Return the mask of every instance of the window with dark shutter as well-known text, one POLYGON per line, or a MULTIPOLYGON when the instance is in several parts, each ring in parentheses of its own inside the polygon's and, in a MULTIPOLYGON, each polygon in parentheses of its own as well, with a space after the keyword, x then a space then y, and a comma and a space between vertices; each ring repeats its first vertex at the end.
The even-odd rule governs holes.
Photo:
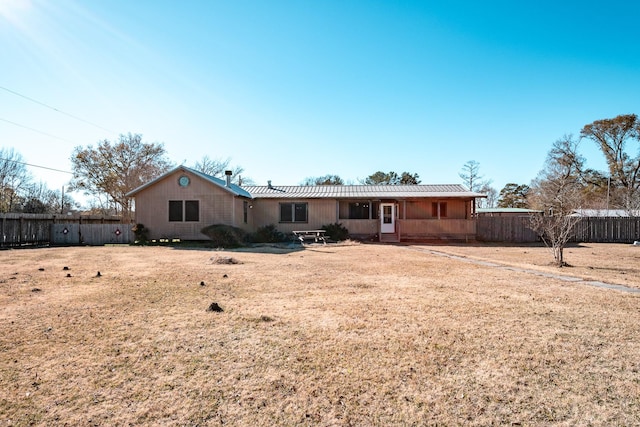
POLYGON ((183 201, 169 200, 169 222, 181 222, 183 219, 183 201))
POLYGON ((185 221, 190 222, 199 222, 199 200, 186 200, 185 203, 185 221))

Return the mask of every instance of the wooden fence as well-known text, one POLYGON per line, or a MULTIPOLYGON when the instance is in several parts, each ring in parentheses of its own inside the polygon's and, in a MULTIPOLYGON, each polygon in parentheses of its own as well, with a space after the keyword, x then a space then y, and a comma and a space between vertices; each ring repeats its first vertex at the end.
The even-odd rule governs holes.
MULTIPOLYGON (((32 214, 0 214, 0 248, 33 246, 78 245, 128 244, 134 241, 134 235, 131 224, 122 223, 119 217, 50 215, 32 214)), ((574 235, 571 240, 575 242, 591 242, 632 243, 640 240, 640 217, 585 217, 580 219, 574 228, 574 235)), ((541 241, 539 237, 530 227, 530 217, 503 216, 495 217, 477 216, 476 232, 477 240, 491 242, 524 243, 541 241)))
POLYGON ((532 242, 540 241, 538 234, 531 229, 529 217, 511 216, 498 216, 494 217, 488 216, 477 216, 476 233, 476 238, 481 241, 519 243, 532 242))
POLYGON ((0 248, 59 245, 99 245, 109 243, 129 243, 133 241, 132 225, 122 223, 119 217, 88 216, 79 216, 31 214, 9 214, 0 214, 0 248))
MULTIPOLYGON (((583 217, 574 225, 572 242, 610 243, 632 243, 640 240, 640 217, 583 217)), ((540 241, 539 235, 530 228, 530 217, 502 216, 497 217, 481 216, 477 218, 477 239, 481 241, 519 243, 527 243, 540 241)))
POLYGON ((640 241, 640 217, 614 217, 610 218, 596 217, 584 217, 578 222, 574 228, 574 236, 572 240, 578 242, 598 242, 631 243, 635 241, 640 241))

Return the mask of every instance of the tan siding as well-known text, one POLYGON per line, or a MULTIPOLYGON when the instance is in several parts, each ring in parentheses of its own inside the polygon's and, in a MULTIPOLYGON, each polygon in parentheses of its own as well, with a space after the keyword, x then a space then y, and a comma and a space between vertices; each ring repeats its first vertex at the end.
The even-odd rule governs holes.
POLYGON ((408 219, 424 219, 431 218, 432 208, 432 200, 423 201, 425 200, 415 201, 411 200, 405 203, 406 208, 405 217, 408 219))
POLYGON ((365 237, 372 236, 379 233, 379 219, 366 220, 360 219, 352 220, 348 220, 342 219, 338 222, 348 229, 350 235, 357 236, 361 236, 365 237))
MULTIPOLYGON (((405 202, 406 210, 405 216, 400 215, 402 218, 409 219, 432 219, 432 203, 435 202, 446 203, 447 207, 447 215, 445 219, 466 219, 471 215, 467 211, 469 205, 467 200, 449 199, 428 199, 426 200, 409 200, 405 202)), ((402 204, 400 208, 402 209, 402 204)))
MULTIPOLYGON (((207 239, 199 232, 203 227, 215 224, 224 224, 236 226, 250 232, 267 225, 275 225, 280 232, 287 233, 296 230, 307 230, 320 228, 324 225, 338 222, 347 228, 351 234, 359 236, 370 236, 379 233, 379 220, 360 220, 338 219, 348 215, 348 199, 339 204, 336 199, 289 199, 283 200, 263 198, 251 200, 236 196, 215 184, 184 171, 177 171, 136 194, 136 222, 144 224, 150 231, 150 237, 155 239, 164 237, 191 240, 207 239), (199 222, 168 222, 168 200, 199 200, 199 222), (308 221, 303 223, 280 223, 280 203, 307 203, 308 221), (192 183, 186 187, 179 187, 178 178, 183 174, 189 175, 192 183), (247 221, 244 220, 244 200, 247 200, 247 221), (338 216, 338 206, 343 212, 338 216)), ((465 238, 475 233, 475 221, 470 220, 472 203, 471 199, 428 198, 400 200, 396 201, 398 208, 399 229, 403 239, 422 238, 465 238), (447 216, 439 220, 432 217, 432 203, 437 201, 447 203, 447 216)))
POLYGON ((447 219, 465 219, 469 217, 466 212, 467 206, 466 200, 460 200, 451 199, 447 200, 443 200, 447 203, 447 219))
POLYGON ((430 219, 428 220, 399 220, 399 228, 402 240, 413 239, 438 239, 442 238, 449 239, 461 239, 474 238, 476 231, 476 220, 453 219, 445 220, 430 219))
POLYGON ((253 220, 252 215, 254 210, 248 206, 252 206, 252 201, 247 200, 242 198, 235 198, 235 226, 240 228, 246 231, 253 231, 253 220), (245 202, 247 205, 247 223, 244 222, 244 214, 245 202))
POLYGON ((323 225, 337 222, 337 204, 335 200, 319 200, 317 199, 285 200, 258 199, 252 201, 253 207, 252 212, 254 229, 272 224, 276 226, 279 231, 286 233, 296 230, 317 229, 323 225), (308 222, 304 223, 280 223, 280 203, 307 203, 308 222))
POLYGON ((278 225, 278 204, 276 200, 253 200, 250 215, 252 219, 253 230, 267 225, 278 225))
POLYGON ((311 200, 309 203, 309 228, 313 229, 317 229, 324 225, 337 222, 337 204, 335 200, 311 200))
MULTIPOLYGON (((379 230, 379 220, 350 220, 337 218, 338 203, 334 200, 285 200, 286 203, 308 202, 308 223, 279 223, 279 207, 281 200, 261 199, 252 201, 253 208, 250 213, 253 218, 252 227, 256 228, 271 224, 275 225, 279 231, 287 233, 293 230, 316 229, 323 225, 338 222, 347 228, 352 235, 367 236, 377 234, 379 230)), ((418 201, 410 205, 410 201, 406 202, 408 215, 417 213, 428 216, 423 219, 404 220, 409 229, 401 231, 408 237, 416 238, 422 236, 426 238, 436 238, 439 234, 449 238, 455 237, 464 238, 470 233, 475 233, 475 221, 465 220, 468 204, 465 200, 445 199, 438 199, 438 201, 447 203, 447 217, 440 220, 431 217, 431 203, 436 199, 430 199, 426 201, 418 201)), ((400 201, 399 205, 401 219, 404 202, 400 201)), ((342 203, 343 208, 346 203, 342 203)))
POLYGON ((349 216, 349 203, 348 201, 344 201, 339 203, 339 218, 348 218, 349 216))
POLYGON ((234 202, 235 197, 224 189, 203 180, 197 176, 179 171, 162 180, 136 194, 136 222, 144 224, 149 230, 151 239, 166 238, 178 238, 186 240, 200 240, 207 237, 199 232, 205 226, 216 224, 234 225, 238 217, 233 212, 239 210, 234 202), (168 200, 199 200, 200 216, 198 222, 168 222, 168 200), (191 178, 190 186, 180 187, 178 183, 178 177, 184 174, 191 178))

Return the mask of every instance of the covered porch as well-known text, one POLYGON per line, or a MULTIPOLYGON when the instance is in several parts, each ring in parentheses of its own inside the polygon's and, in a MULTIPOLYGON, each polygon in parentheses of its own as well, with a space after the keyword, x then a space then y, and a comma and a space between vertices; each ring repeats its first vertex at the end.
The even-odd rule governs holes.
POLYGON ((427 219, 398 219, 394 225, 394 231, 390 233, 381 233, 381 225, 380 220, 354 220, 344 219, 339 222, 350 231, 349 232, 352 237, 364 240, 384 242, 401 242, 427 240, 449 240, 464 241, 475 240, 476 232, 476 219, 451 219, 447 220, 427 219))
POLYGON ((351 236, 364 240, 384 242, 397 242, 427 240, 448 240, 467 241, 475 239, 476 231, 476 221, 473 214, 475 206, 474 199, 443 198, 433 199, 417 199, 353 200, 343 200, 338 202, 338 222, 348 229, 351 236))

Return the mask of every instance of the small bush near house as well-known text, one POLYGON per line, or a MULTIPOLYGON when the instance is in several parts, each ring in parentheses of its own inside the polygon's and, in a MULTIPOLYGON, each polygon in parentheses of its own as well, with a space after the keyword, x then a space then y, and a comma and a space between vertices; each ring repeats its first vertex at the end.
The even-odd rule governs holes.
POLYGON ((330 239, 336 241, 343 241, 349 239, 349 232, 347 228, 345 228, 342 224, 338 223, 323 225, 321 228, 326 231, 325 235, 330 239))
POLYGON ((217 247, 231 248, 245 246, 246 234, 243 230, 236 227, 220 224, 215 224, 204 228, 200 231, 211 239, 211 245, 217 247))
POLYGON ((148 243, 148 241, 149 229, 144 226, 144 225, 139 223, 135 225, 132 229, 134 233, 135 239, 135 244, 143 245, 148 243))
POLYGON ((283 233, 277 230, 276 226, 272 224, 261 227, 258 230, 250 236, 249 240, 254 243, 278 243, 287 241, 287 236, 283 233))

